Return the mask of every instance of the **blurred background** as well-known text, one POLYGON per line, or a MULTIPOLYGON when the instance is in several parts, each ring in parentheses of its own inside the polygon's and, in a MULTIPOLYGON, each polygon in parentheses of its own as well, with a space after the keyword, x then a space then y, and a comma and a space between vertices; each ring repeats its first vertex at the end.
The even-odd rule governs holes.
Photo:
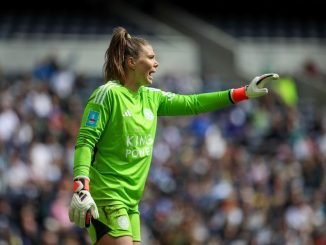
POLYGON ((275 71, 281 76, 280 80, 269 84, 270 95, 260 99, 242 102, 237 105, 211 113, 187 117, 162 117, 159 122, 151 170, 140 207, 142 222, 142 245, 326 245, 326 239, 326 191, 326 109, 326 18, 319 10, 323 8, 313 1, 291 4, 287 9, 281 1, 262 2, 258 5, 249 2, 225 3, 203 0, 199 2, 130 0, 120 1, 89 0, 71 1, 58 0, 50 2, 12 1, 0 9, 0 244, 90 244, 87 232, 73 225, 67 216, 71 195, 74 145, 86 99, 94 88, 103 83, 102 66, 113 28, 122 25, 133 35, 145 37, 154 47, 160 66, 155 76, 154 86, 167 91, 188 94, 227 89, 245 85, 256 75, 275 71))

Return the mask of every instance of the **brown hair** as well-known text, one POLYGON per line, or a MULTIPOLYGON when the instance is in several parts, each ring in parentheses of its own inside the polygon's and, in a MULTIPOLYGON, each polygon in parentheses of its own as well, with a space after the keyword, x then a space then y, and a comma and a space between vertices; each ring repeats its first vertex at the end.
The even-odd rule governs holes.
POLYGON ((110 80, 119 80, 122 84, 125 81, 127 68, 126 63, 127 57, 132 57, 136 59, 139 57, 139 54, 142 50, 142 46, 150 44, 146 40, 142 38, 136 37, 130 35, 125 28, 121 27, 117 27, 113 29, 112 39, 109 46, 105 53, 105 61, 103 67, 104 78, 106 82, 110 80))

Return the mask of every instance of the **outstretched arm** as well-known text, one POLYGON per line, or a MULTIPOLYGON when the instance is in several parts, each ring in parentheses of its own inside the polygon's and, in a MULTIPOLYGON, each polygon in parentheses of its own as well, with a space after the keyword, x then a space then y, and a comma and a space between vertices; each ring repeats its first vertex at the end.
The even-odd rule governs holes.
POLYGON ((268 89, 264 87, 267 81, 271 79, 277 79, 280 77, 275 73, 270 73, 269 74, 265 74, 256 77, 247 85, 239 88, 207 93, 203 93, 191 95, 182 95, 171 93, 167 93, 163 92, 161 97, 161 101, 158 111, 158 116, 192 115, 208 112, 214 111, 239 102, 243 100, 257 98, 264 95, 268 94, 268 89))

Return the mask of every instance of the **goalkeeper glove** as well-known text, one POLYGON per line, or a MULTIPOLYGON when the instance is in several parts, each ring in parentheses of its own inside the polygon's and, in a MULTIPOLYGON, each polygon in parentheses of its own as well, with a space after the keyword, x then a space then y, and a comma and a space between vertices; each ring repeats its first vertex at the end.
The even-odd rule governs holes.
POLYGON ((99 215, 97 207, 93 199, 90 194, 89 189, 89 178, 87 177, 81 176, 74 179, 74 184, 73 189, 74 193, 70 204, 69 211, 69 218, 71 222, 73 222, 81 228, 85 227, 89 227, 91 220, 91 216, 96 219, 98 219, 99 215))
POLYGON ((279 75, 275 73, 267 73, 269 74, 265 74, 258 76, 257 76, 247 85, 243 87, 231 90, 231 97, 233 102, 236 103, 249 98, 250 99, 259 97, 268 94, 268 88, 264 87, 267 81, 271 79, 275 80, 279 79, 279 75))

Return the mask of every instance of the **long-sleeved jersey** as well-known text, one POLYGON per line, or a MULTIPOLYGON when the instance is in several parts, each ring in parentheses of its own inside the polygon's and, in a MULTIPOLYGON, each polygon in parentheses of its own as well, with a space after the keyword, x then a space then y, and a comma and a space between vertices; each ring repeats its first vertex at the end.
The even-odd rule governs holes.
POLYGON ((74 176, 90 176, 90 192, 97 205, 102 206, 118 204, 123 204, 131 207, 138 204, 142 196, 151 163, 153 147, 156 132, 158 116, 193 115, 216 110, 231 105, 230 90, 189 95, 183 95, 167 92, 157 89, 143 86, 136 92, 132 92, 118 82, 110 81, 94 90, 86 104, 75 148, 74 163, 74 176))

